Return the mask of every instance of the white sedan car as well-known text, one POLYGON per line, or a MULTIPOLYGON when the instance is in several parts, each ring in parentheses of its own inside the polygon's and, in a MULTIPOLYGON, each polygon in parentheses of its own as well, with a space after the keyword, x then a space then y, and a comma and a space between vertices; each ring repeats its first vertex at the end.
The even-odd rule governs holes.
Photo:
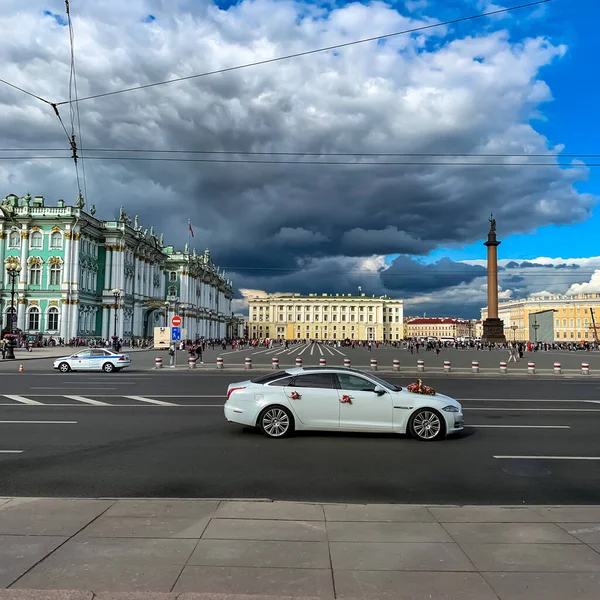
POLYGON ((227 420, 234 423, 260 428, 269 438, 282 438, 296 430, 310 430, 409 433, 418 440, 432 441, 463 430, 464 422, 461 405, 455 400, 442 394, 424 395, 413 393, 381 379, 371 374, 348 368, 294 368, 269 374, 258 378, 229 385, 224 411, 227 420))
POLYGON ((88 371, 101 370, 107 373, 116 372, 131 365, 131 361, 128 355, 104 349, 86 349, 78 352, 70 356, 59 358, 54 361, 53 368, 65 373, 72 371, 88 371))

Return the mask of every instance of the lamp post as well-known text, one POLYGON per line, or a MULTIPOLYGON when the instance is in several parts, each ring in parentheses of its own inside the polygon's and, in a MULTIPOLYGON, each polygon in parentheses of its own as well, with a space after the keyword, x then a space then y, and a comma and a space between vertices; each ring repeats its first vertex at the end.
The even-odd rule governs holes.
POLYGON ((534 331, 534 344, 537 344, 537 330, 539 329, 540 325, 538 324, 536 319, 534 319, 534 323, 532 326, 532 327, 534 331))
POLYGON ((513 331, 513 340, 515 343, 516 339, 516 330, 518 329, 518 325, 514 324, 510 326, 513 331))
POLYGON ((15 359, 14 351, 15 341, 12 336, 13 332, 13 324, 16 314, 14 298, 15 296, 15 284, 20 275, 21 269, 20 262, 14 256, 7 261, 6 266, 7 272, 9 276, 11 284, 11 311, 9 321, 10 322, 9 329, 10 338, 9 338, 6 355, 6 359, 15 359))
POLYGON ((167 300, 164 304, 165 310, 165 328, 168 327, 168 316, 170 304, 167 300))
POLYGON ((116 288, 111 290, 111 292, 115 298, 115 307, 114 322, 113 345, 114 350, 117 351, 118 336, 117 335, 117 316, 120 298, 122 293, 122 290, 116 288))

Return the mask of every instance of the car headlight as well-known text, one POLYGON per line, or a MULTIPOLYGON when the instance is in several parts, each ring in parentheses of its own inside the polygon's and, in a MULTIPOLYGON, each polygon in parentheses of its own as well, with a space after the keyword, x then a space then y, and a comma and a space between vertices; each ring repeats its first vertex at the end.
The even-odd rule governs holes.
POLYGON ((456 413, 460 412, 458 408, 457 407, 452 405, 449 405, 441 409, 443 410, 443 411, 452 413, 456 413))

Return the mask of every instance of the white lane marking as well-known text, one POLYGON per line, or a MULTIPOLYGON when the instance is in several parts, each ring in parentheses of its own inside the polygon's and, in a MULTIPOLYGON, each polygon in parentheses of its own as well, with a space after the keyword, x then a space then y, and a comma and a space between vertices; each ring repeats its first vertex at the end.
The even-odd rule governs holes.
POLYGON ((537 429, 570 429, 570 426, 561 425, 559 426, 533 425, 490 425, 483 424, 479 425, 465 425, 465 427, 476 428, 498 428, 537 429))
MULTIPOLYGON (((108 404, 104 403, 103 406, 107 408, 119 408, 123 407, 146 408, 158 408, 163 407, 158 405, 142 404, 108 404)), ((87 404, 63 403, 54 403, 52 404, 43 404, 37 408, 45 407, 46 408, 58 407, 81 408, 89 408, 92 406, 87 404)), ((173 406, 185 408, 190 407, 216 407, 223 408, 224 404, 173 404, 173 406)), ((0 403, 0 406, 16 406, 13 404, 6 404, 0 403)))
POLYGON ((109 406, 107 403, 96 400, 81 396, 75 395, 64 395, 64 397, 79 402, 96 406, 109 406))
POLYGON ((310 354, 312 357, 314 350, 315 346, 313 343, 310 348, 310 354))
POLYGON ((38 405, 43 404, 39 402, 19 395, 4 395, 4 397, 19 403, 27 405, 38 405))
MULTIPOLYGON (((320 344, 318 344, 317 347, 321 356, 323 356, 323 353, 322 348, 320 344)), ((311 353, 312 355, 312 352, 311 353)))
MULTIPOLYGON (((70 381, 65 381, 61 383, 66 384, 60 388, 53 388, 56 389, 74 388, 85 387, 87 388, 87 384, 86 386, 87 380, 83 381, 81 385, 73 385, 73 380, 70 381)), ((139 383, 136 381, 119 381, 120 385, 136 385, 139 383)), ((42 389, 40 388, 30 388, 33 389, 42 389)), ((104 389, 102 388, 92 388, 95 389, 104 389)), ((97 380, 95 383, 99 383, 97 380)))
POLYGON ((334 347, 333 349, 339 354, 343 356, 346 356, 346 354, 342 352, 338 349, 334 347))
POLYGON ((543 403, 547 402, 550 403, 554 402, 571 403, 576 403, 595 402, 597 401, 574 399, 516 399, 504 398, 482 399, 473 399, 463 398, 458 401, 463 402, 463 401, 474 402, 504 402, 527 403, 543 403))
POLYGON ((463 407, 463 410, 470 411, 502 411, 525 412, 570 412, 593 413, 600 412, 600 409, 589 409, 567 408, 517 408, 495 407, 463 407))
POLYGON ((21 450, 0 450, 0 454, 19 454, 24 452, 21 450))
POLYGON ((582 456, 530 456, 524 455, 520 456, 500 455, 494 455, 493 458, 498 459, 513 459, 536 460, 575 460, 596 461, 600 461, 600 456, 593 457, 587 456, 588 457, 582 456))
MULTIPOLYGON (((168 394, 159 395, 155 394, 152 394, 153 397, 158 398, 222 398, 226 397, 226 391, 220 394, 208 395, 188 394, 190 395, 168 394)), ((62 394, 29 394, 29 396, 47 398, 59 398, 66 397, 62 394)), ((96 397, 109 398, 120 398, 125 397, 121 394, 101 394, 96 397)), ((14 406, 15 405, 6 403, 2 405, 14 406)))
POLYGON ((147 403, 165 406, 176 406, 174 403, 166 402, 145 397, 139 396, 124 396, 124 398, 128 398, 129 399, 147 403))
POLYGON ((77 424, 77 421, 28 421, 17 420, 13 421, 0 421, 0 424, 77 424))
POLYGON ((583 402, 589 403, 600 404, 600 401, 587 400, 583 402))
POLYGON ((298 356, 300 356, 311 346, 307 345, 299 352, 298 356))
POLYGON ((577 530, 568 531, 569 534, 574 535, 588 533, 593 533, 599 531, 600 531, 600 526, 595 526, 597 527, 579 529, 577 530))
POLYGON ((325 348, 330 354, 330 355, 334 356, 334 354, 332 350, 327 346, 325 346, 325 348))
POLYGON ((75 389, 79 389, 84 388, 87 390, 116 390, 116 387, 90 387, 84 383, 80 385, 61 386, 43 387, 32 387, 29 389, 36 390, 42 390, 47 389, 54 390, 75 389))

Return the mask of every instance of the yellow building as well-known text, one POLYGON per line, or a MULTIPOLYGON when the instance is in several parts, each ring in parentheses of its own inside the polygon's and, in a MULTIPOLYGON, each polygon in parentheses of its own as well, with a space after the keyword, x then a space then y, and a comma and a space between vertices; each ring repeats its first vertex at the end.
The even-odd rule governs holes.
POLYGON ((461 338, 473 337, 474 331, 473 325, 470 321, 452 318, 415 318, 409 321, 405 325, 406 337, 415 339, 428 338, 434 338, 437 340, 447 339, 445 340, 461 338))
POLYGON ((251 339, 265 339, 352 340, 391 341, 402 340, 404 336, 403 309, 403 301, 382 296, 378 297, 356 296, 340 294, 330 295, 325 294, 319 295, 279 294, 256 293, 248 298, 249 309, 248 334, 251 339))
MULTIPOLYGON (((535 341, 536 332, 532 333, 532 328, 538 324, 538 315, 543 311, 554 311, 553 320, 553 341, 560 342, 594 342, 594 333, 593 322, 598 326, 597 330, 600 334, 600 294, 580 294, 572 296, 541 296, 518 300, 503 302, 499 304, 499 318, 504 321, 504 331, 507 341, 535 341)), ((481 310, 482 319, 487 318, 487 307, 481 310)), ((540 337, 537 341, 546 341, 540 337)))

